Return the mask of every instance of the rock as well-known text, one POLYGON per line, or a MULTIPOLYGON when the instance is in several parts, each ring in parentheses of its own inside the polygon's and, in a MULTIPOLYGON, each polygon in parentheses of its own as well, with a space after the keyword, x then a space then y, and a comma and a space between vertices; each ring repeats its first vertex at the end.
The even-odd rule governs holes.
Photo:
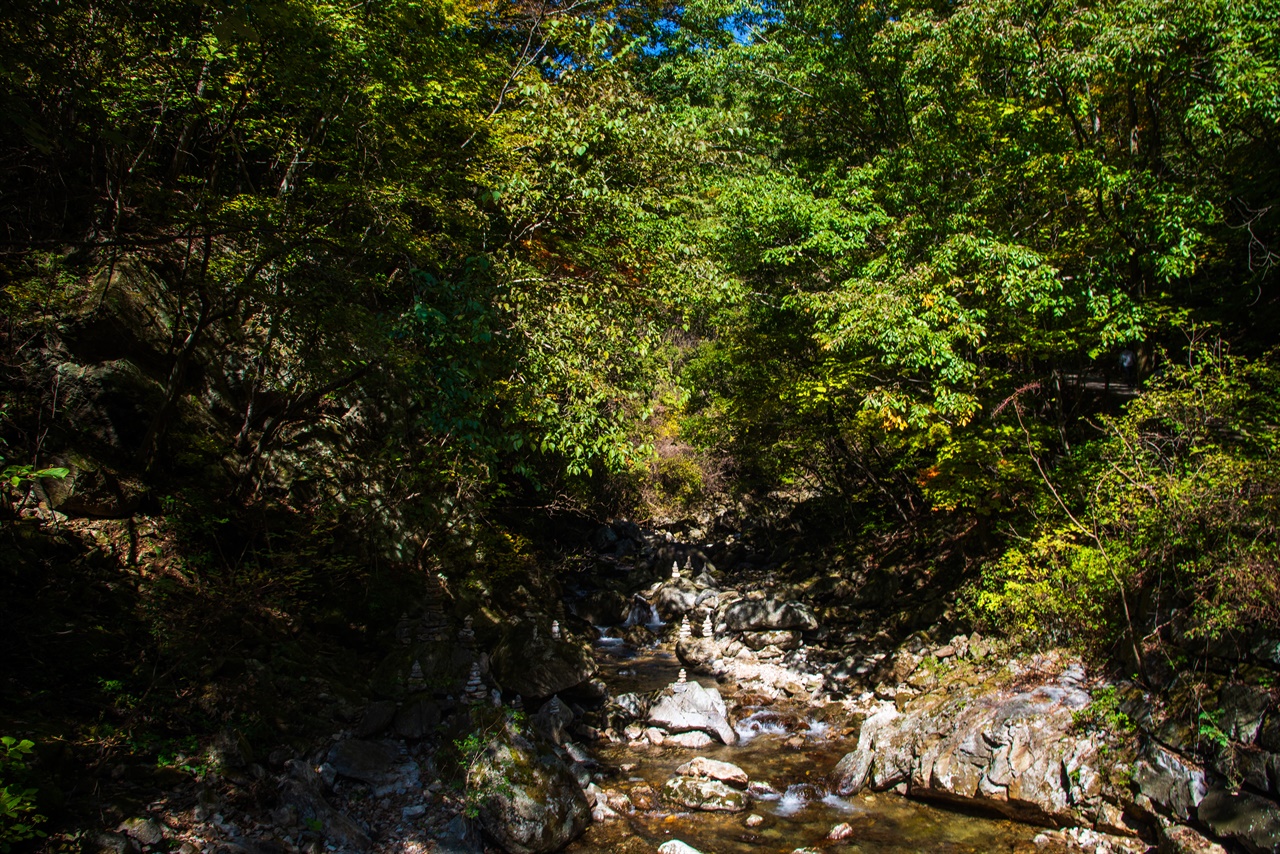
POLYGON ((394 730, 397 735, 405 739, 419 740, 432 734, 441 721, 441 710, 438 704, 428 696, 418 696, 406 702, 396 713, 394 719, 394 730))
POLYGON ((797 648, 801 645, 802 635, 799 631, 791 630, 772 630, 768 631, 747 631, 742 633, 742 641, 745 645, 754 650, 761 650, 772 645, 779 650, 792 650, 797 648))
POLYGON ((685 665, 695 668, 707 668, 715 661, 722 657, 721 645, 714 640, 707 638, 688 638, 677 641, 676 652, 679 659, 685 665))
POLYGON ((630 607, 630 599, 616 591, 609 590, 589 593, 582 599, 573 604, 573 609, 577 616, 595 626, 613 626, 623 623, 627 618, 630 607))
POLYGON ((623 693, 612 698, 612 706, 622 713, 625 719, 632 720, 644 718, 648 713, 650 706, 649 696, 635 693, 623 693))
POLYGON ((566 731, 573 721, 574 717, 572 710, 560 700, 556 695, 543 704, 533 716, 530 722, 534 730, 545 739, 555 744, 563 744, 566 739, 566 731))
POLYGON ((724 618, 729 631, 753 631, 787 629, 814 630, 818 628, 818 622, 811 609, 800 602, 779 602, 769 599, 758 601, 741 601, 729 606, 725 611, 724 618))
POLYGON ((1135 764, 1134 777, 1139 793, 1147 798, 1180 821, 1186 821, 1195 818, 1197 808, 1208 791, 1204 771, 1191 765, 1173 752, 1153 743, 1148 743, 1141 757, 1135 764))
POLYGON ((143 845, 159 845, 164 839, 164 829, 162 824, 154 819, 134 818, 126 821, 117 827, 117 831, 125 833, 143 845))
POLYGON ((764 818, 757 814, 750 814, 745 821, 745 825, 749 828, 755 828, 761 826, 764 822, 764 818))
POLYGON ((688 762, 683 764, 676 769, 676 774, 680 776, 699 777, 705 777, 718 780, 736 788, 745 789, 748 785, 749 781, 747 773, 738 766, 730 763, 699 756, 688 762))
POLYGON ((658 592, 654 605, 658 614, 664 621, 671 622, 687 614, 697 606, 698 590, 691 582, 684 581, 677 584, 665 584, 658 592))
POLYGON ((842 841, 851 838, 854 834, 854 829, 849 823, 842 823, 833 827, 827 835, 827 839, 835 841, 842 841))
POLYGON ((665 735, 663 743, 670 745, 688 749, 701 749, 715 742, 711 736, 701 731, 691 731, 689 732, 665 735))
POLYGON ((366 739, 381 733, 391 726, 396 717, 397 707, 394 701, 387 700, 373 701, 367 706, 359 722, 353 732, 359 738, 366 739))
POLYGON ((667 781, 662 790, 664 798, 688 808, 703 811, 742 812, 748 807, 750 800, 749 795, 745 792, 734 789, 722 782, 708 778, 680 776, 676 776, 667 781))
POLYGON ((1189 827, 1181 825, 1174 825, 1167 827, 1162 827, 1159 834, 1158 854, 1227 854, 1226 849, 1220 845, 1211 841, 1195 830, 1189 827))
POLYGON ((396 776, 401 757, 397 751, 384 742, 379 742, 355 739, 347 739, 334 744, 327 756, 328 763, 341 775, 377 786, 390 781, 396 776))
POLYGON ((678 686, 669 686, 651 709, 648 717, 649 723, 662 727, 672 733, 680 733, 698 730, 710 733, 726 745, 734 745, 739 737, 727 720, 727 709, 715 688, 707 689, 695 682, 688 682, 678 686))
POLYGON ((1263 720, 1271 701, 1271 691, 1260 686, 1242 684, 1230 684, 1223 687, 1220 693, 1219 698, 1222 715, 1219 726, 1228 737, 1244 744, 1252 744, 1257 739, 1263 720))
POLYGON ((451 820, 436 838, 436 845, 432 850, 434 854, 483 854, 484 846, 478 824, 462 815, 458 815, 451 820))
POLYGON ((468 774, 468 787, 477 794, 479 818, 485 830, 509 854, 540 854, 557 850, 582 833, 590 822, 591 811, 584 794, 570 769, 550 749, 540 748, 507 723, 491 740, 468 774))
POLYGON ((319 827, 324 836, 335 844, 363 851, 368 850, 372 845, 372 841, 362 828, 348 816, 330 805, 322 794, 322 783, 312 768, 301 761, 292 760, 286 763, 290 775, 281 783, 280 805, 294 810, 300 821, 319 827))
POLYGON ((543 698, 562 692, 586 682, 595 675, 596 669, 589 648, 570 640, 555 640, 535 634, 532 624, 521 624, 510 629, 494 650, 492 658, 492 674, 503 688, 528 698, 543 698))
POLYGON ((113 854, 137 854, 140 850, 138 843, 126 834, 112 832, 104 830, 96 830, 86 834, 85 841, 88 847, 113 854))
POLYGON ((658 847, 658 854, 702 854, 698 850, 679 840, 669 840, 658 847))
POLYGON ((998 685, 953 679, 945 690, 915 698, 901 710, 886 702, 862 724, 856 749, 842 758, 832 773, 832 787, 843 796, 870 788, 877 791, 901 788, 912 796, 980 805, 1020 821, 1051 826, 1094 825, 1119 819, 1107 812, 1108 803, 1127 803, 1132 795, 1115 789, 1105 772, 1098 737, 1075 728, 1073 714, 1091 701, 1084 691, 1052 681, 1016 692, 998 685))
POLYGON ((636 810, 643 811, 650 811, 655 809, 658 805, 658 793, 650 786, 646 784, 642 784, 634 787, 630 790, 629 796, 632 803, 636 810))
POLYGON ((427 640, 396 647, 376 668, 371 676, 370 687, 383 698, 397 698, 404 695, 411 682, 415 682, 414 689, 424 687, 431 691, 460 690, 467 680, 472 668, 480 659, 475 651, 452 640, 427 640))
POLYGON ((247 740, 243 734, 235 730, 223 730, 218 733, 208 751, 209 762, 215 769, 232 770, 246 769, 253 762, 254 758, 252 750, 247 740))
POLYGON ((1249 793, 1231 794, 1218 789, 1207 794, 1197 807, 1197 818, 1216 835, 1238 842, 1252 852, 1271 852, 1280 850, 1280 809, 1275 802, 1249 793))

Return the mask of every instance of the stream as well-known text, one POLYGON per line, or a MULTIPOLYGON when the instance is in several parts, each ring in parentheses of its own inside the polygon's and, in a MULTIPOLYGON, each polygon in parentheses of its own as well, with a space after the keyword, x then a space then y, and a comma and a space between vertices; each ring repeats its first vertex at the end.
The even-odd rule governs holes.
MULTIPOLYGON (((619 820, 593 824, 585 835, 565 849, 570 854, 628 850, 628 839, 640 838, 648 851, 668 840, 679 839, 706 854, 731 854, 768 851, 789 854, 799 848, 848 852, 1015 852, 1066 850, 1033 841, 1040 828, 930 805, 887 792, 844 798, 828 793, 824 779, 840 758, 856 745, 857 734, 839 724, 817 719, 814 708, 801 704, 776 703, 766 706, 739 706, 731 716, 741 740, 733 747, 715 743, 699 750, 642 743, 598 745, 593 752, 600 787, 628 794, 646 786, 658 792, 679 766, 698 755, 735 764, 747 772, 754 788, 762 781, 775 791, 755 797, 746 813, 674 811, 658 797, 653 809, 638 809, 622 814, 619 820), (853 832, 840 842, 828 838, 828 833, 843 823, 853 832), (750 827, 746 822, 753 814, 763 820, 750 827)), ((676 680, 681 667, 668 642, 640 650, 616 638, 603 637, 594 645, 601 675, 613 696, 626 692, 653 692, 676 680)), ((718 687, 714 678, 688 675, 706 687, 718 687)))

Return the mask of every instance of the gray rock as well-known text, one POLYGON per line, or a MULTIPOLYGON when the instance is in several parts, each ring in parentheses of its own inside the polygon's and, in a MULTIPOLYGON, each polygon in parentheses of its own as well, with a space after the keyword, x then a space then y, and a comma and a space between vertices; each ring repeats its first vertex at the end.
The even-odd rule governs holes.
POLYGON ((1181 825, 1174 825, 1160 828, 1158 854, 1227 854, 1226 848, 1208 839, 1197 831, 1189 827, 1181 825))
POLYGON ((701 749, 716 742, 711 736, 699 730, 689 732, 668 734, 664 737, 663 744, 688 749, 701 749))
POLYGON ((535 633, 532 624, 521 624, 508 630, 493 652, 492 663, 493 676, 502 687, 527 699, 548 697, 584 683, 595 675, 596 669, 590 650, 577 642, 549 638, 546 631, 535 633))
POLYGON ((648 719, 650 723, 674 733, 680 733, 698 730, 710 733, 726 745, 734 745, 739 737, 727 720, 727 708, 716 689, 706 689, 696 682, 691 681, 681 685, 673 685, 668 687, 650 710, 648 719))
POLYGON ((154 819, 134 818, 122 823, 116 830, 125 833, 143 845, 159 845, 164 839, 164 829, 162 824, 154 819))
POLYGON ((1218 790, 1208 792, 1197 808, 1197 818, 1216 835, 1237 842, 1251 852, 1269 852, 1280 851, 1280 809, 1274 801, 1247 793, 1233 794, 1218 790))
POLYGON ((587 595, 573 605, 573 609, 580 618, 596 626, 612 626, 620 624, 626 620, 630 606, 630 599, 616 591, 598 591, 587 595))
POLYGON ((484 848, 480 830, 477 823, 466 818, 462 814, 454 817, 436 838, 435 854, 483 854, 484 848))
POLYGON ((1195 818, 1197 808, 1205 796, 1207 788, 1204 772, 1190 764, 1174 753, 1154 743, 1149 743, 1145 748, 1142 756, 1135 764, 1134 778, 1140 793, 1180 821, 1186 821, 1195 818))
POLYGON ((541 706, 531 719, 531 724, 536 732, 545 739, 555 744, 565 744, 567 728, 572 724, 574 717, 572 710, 555 696, 541 706))
POLYGON ((655 608, 659 616, 665 621, 669 622, 675 620, 690 612, 696 607, 698 595, 698 589, 689 582, 683 582, 679 585, 666 584, 659 590, 655 603, 655 608))
POLYGON ((348 816, 328 803, 322 793, 322 784, 315 772, 306 764, 297 760, 290 760, 286 765, 290 776, 282 781, 280 796, 281 806, 295 810, 299 820, 319 826, 322 834, 333 843, 360 851, 368 850, 373 844, 366 832, 348 816))
POLYGON ((1237 683, 1224 686, 1219 695, 1222 717, 1218 726, 1233 740, 1246 744, 1252 744, 1257 739, 1263 720, 1271 701, 1271 693, 1268 689, 1258 686, 1237 683))
POLYGON ((385 743, 355 739, 347 739, 334 744, 327 756, 327 761, 341 775, 377 786, 388 782, 396 777, 401 758, 397 750, 385 743))
POLYGON ((218 733, 209 749, 208 756, 211 765, 220 769, 238 770, 248 767, 254 759, 252 750, 246 738, 238 731, 228 729, 218 733))
POLYGON ((441 722, 441 710, 438 704, 429 697, 420 695, 406 702, 396 713, 394 719, 394 730, 397 735, 403 738, 416 740, 424 738, 432 734, 441 722))
POLYGON ((632 720, 644 718, 648 713, 650 706, 649 696, 636 693, 624 693, 614 697, 611 704, 628 719, 632 720))
POLYGON ((88 847, 104 852, 109 852, 113 854, 138 854, 140 847, 134 839, 123 833, 116 833, 105 830, 96 830, 86 834, 85 841, 88 847))
POLYGON ((731 631, 756 631, 786 629, 813 630, 818 628, 818 622, 811 609, 800 602, 781 602, 767 599, 759 601, 740 601, 728 607, 723 618, 731 631))
POLYGON ((669 840, 658 847, 658 854, 702 854, 698 850, 679 840, 669 840))
POLYGON ((750 803, 750 797, 746 792, 735 789, 718 780, 702 777, 677 776, 668 780, 663 786, 662 793, 666 799, 691 809, 702 811, 740 812, 746 810, 750 803))
POLYGON ((680 661, 688 667, 697 668, 706 668, 722 656, 721 644, 714 640, 705 638, 687 638, 679 641, 676 646, 676 652, 680 661))
POLYGON ((797 648, 801 645, 802 635, 799 631, 791 630, 772 630, 768 631, 748 631, 742 633, 742 641, 745 645, 754 650, 761 650, 772 645, 781 650, 792 650, 797 648))
POLYGON ((370 703, 366 708, 354 732, 358 738, 368 738, 379 734, 389 728, 396 717, 397 707, 393 701, 383 700, 370 703))
POLYGON ((740 767, 731 763, 715 760, 700 756, 678 767, 676 771, 677 776, 705 777, 718 780, 736 788, 743 789, 747 788, 749 781, 747 773, 740 767))
POLYGON ((478 796, 480 821, 484 829, 509 854, 540 854, 557 850, 582 833, 590 822, 591 812, 587 799, 569 767, 549 749, 541 748, 508 724, 492 738, 468 775, 468 786, 478 796))

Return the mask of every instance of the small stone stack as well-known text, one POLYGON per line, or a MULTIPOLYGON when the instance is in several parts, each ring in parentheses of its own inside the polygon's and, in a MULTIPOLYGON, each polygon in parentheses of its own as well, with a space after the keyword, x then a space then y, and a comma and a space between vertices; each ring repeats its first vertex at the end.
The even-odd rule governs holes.
POLYGON ((682 617, 682 621, 679 630, 678 639, 683 641, 692 637, 692 631, 687 613, 682 617))
POLYGON ((685 668, 680 668, 677 679, 675 684, 682 685, 687 684, 687 674, 685 668))
POLYGON ((428 573, 425 593, 424 612, 419 625, 418 640, 423 641, 441 641, 446 639, 448 634, 448 619, 445 613, 445 604, 446 592, 441 579, 437 573, 428 573))
POLYGON ((395 629, 395 636, 397 641, 403 645, 407 645, 411 643, 413 639, 413 625, 407 613, 403 613, 397 623, 395 629))
POLYGON ((714 633, 714 628, 712 616, 712 613, 709 609, 705 616, 702 628, 702 636, 709 639, 713 637, 714 633))
POLYGON ((473 663, 464 692, 463 702, 470 704, 483 703, 487 698, 487 691, 482 680, 479 663, 473 663))
POLYGON ((513 711, 520 712, 524 710, 524 703, 521 695, 517 694, 512 700, 510 706, 513 711))
POLYGON ((680 571, 678 561, 673 561, 672 567, 671 578, 672 582, 676 582, 680 580, 680 571))
POLYGON ((423 670, 419 661, 414 660, 407 682, 408 689, 414 690, 421 689, 425 684, 425 679, 423 670))
POLYGON ((466 645, 470 645, 474 643, 476 637, 473 625, 473 618, 470 616, 465 616, 463 623, 463 628, 458 631, 458 640, 466 645))
POLYGON ((562 639, 561 630, 558 620, 553 620, 551 627, 551 638, 558 641, 562 639))

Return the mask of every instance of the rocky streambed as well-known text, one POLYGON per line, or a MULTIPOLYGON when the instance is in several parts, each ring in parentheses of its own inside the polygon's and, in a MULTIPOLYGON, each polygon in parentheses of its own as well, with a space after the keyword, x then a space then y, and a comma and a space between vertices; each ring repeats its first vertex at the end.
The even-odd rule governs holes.
POLYGON ((1269 697, 1228 683, 1223 696, 1238 697, 1217 716, 1235 739, 1252 738, 1243 773, 1259 779, 1233 789, 1215 766, 1198 764, 1176 743, 1140 690, 1101 679, 1064 653, 1014 658, 976 634, 951 634, 925 613, 925 629, 893 637, 867 619, 877 605, 850 614, 847 597, 778 578, 773 565, 732 539, 697 544, 619 524, 601 535, 583 573, 555 600, 515 590, 526 611, 500 610, 493 591, 449 589, 442 579, 394 628, 395 648, 369 676, 367 695, 335 712, 342 724, 328 742, 303 755, 254 758, 231 736, 218 749, 217 772, 95 837, 97 846, 123 854, 140 849, 180 848, 186 854, 352 851, 405 852, 700 852, 1148 851, 1280 850, 1280 816, 1268 794, 1272 767, 1255 759, 1273 721, 1269 697), (1143 728, 1115 733, 1121 720, 1143 728))

